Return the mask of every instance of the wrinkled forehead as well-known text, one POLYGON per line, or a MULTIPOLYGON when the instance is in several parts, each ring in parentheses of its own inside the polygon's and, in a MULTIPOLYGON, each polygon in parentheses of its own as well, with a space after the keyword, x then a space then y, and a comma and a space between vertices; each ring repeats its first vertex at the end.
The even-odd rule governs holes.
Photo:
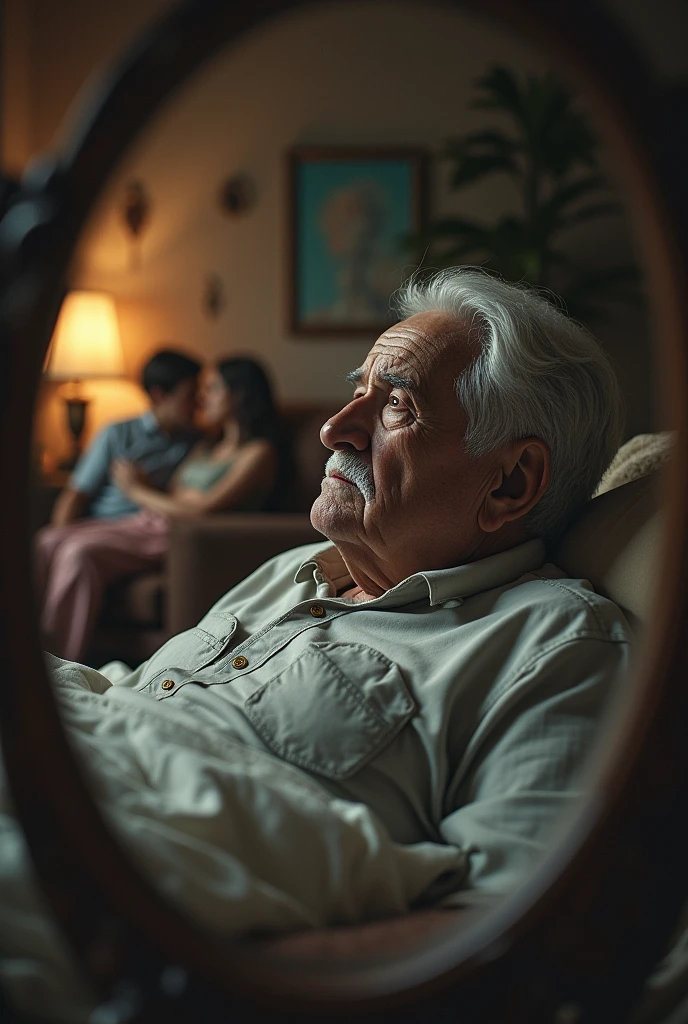
POLYGON ((420 385, 440 369, 459 375, 477 354, 477 346, 465 324, 448 314, 441 312, 428 312, 415 315, 394 325, 381 334, 369 352, 364 365, 368 372, 373 369, 413 376, 420 385))

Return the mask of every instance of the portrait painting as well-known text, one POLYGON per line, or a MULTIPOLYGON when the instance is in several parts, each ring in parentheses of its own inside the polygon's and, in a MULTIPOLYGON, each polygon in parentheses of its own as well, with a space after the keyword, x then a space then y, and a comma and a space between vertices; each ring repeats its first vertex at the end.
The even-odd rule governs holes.
POLYGON ((298 148, 289 155, 290 211, 290 327, 293 333, 327 335, 379 332, 393 322, 389 298, 414 268, 403 239, 421 229, 425 211, 425 155, 422 150, 405 148, 366 149, 350 147, 331 149, 298 148))

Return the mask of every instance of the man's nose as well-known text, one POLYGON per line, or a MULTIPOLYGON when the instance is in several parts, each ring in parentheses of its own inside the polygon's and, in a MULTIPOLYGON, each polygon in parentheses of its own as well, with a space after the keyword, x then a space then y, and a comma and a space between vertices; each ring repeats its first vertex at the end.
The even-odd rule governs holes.
POLYGON ((326 421, 320 432, 320 437, 323 444, 332 450, 349 450, 364 451, 370 445, 370 435, 369 430, 363 418, 360 400, 348 404, 339 412, 326 421))

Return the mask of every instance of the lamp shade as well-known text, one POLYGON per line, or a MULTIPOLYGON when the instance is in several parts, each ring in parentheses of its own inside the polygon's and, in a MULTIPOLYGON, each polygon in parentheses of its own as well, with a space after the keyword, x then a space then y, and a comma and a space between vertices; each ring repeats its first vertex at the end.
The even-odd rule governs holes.
POLYGON ((68 293, 62 305, 51 342, 45 375, 48 379, 70 381, 91 378, 119 377, 124 374, 123 356, 116 310, 114 299, 107 294, 88 291, 73 291, 68 293))

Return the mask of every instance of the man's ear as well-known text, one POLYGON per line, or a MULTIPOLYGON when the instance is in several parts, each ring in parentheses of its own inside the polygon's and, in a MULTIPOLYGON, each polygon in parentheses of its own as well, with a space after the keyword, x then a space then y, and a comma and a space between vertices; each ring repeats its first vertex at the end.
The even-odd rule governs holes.
POLYGON ((506 523, 519 519, 531 510, 542 496, 548 486, 550 473, 550 453, 548 445, 538 438, 527 438, 507 446, 498 463, 489 489, 478 512, 478 524, 484 532, 496 532, 506 523))

